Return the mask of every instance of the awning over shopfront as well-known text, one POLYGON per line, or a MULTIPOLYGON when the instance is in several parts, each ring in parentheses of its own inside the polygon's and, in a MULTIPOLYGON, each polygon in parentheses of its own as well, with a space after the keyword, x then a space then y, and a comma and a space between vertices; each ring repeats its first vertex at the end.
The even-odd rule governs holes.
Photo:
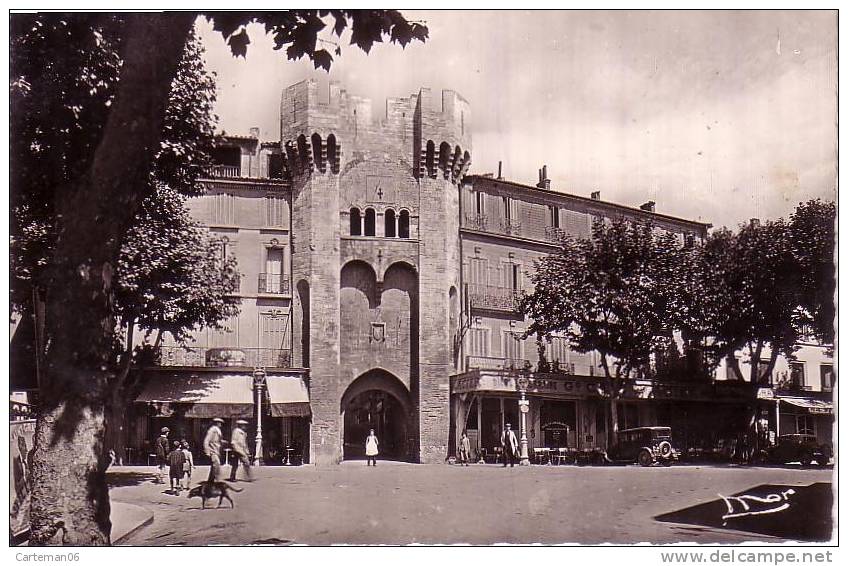
POLYGON ((833 415, 833 403, 829 401, 814 399, 781 397, 780 401, 806 410, 809 414, 816 414, 833 415))
POLYGON ((303 380, 299 376, 277 375, 268 375, 266 379, 267 389, 270 401, 270 411, 272 417, 305 417, 311 414, 307 388, 303 380))
POLYGON ((213 372, 208 373, 173 373, 153 374, 135 402, 144 403, 151 407, 151 416, 161 416, 166 417, 178 414, 191 418, 214 418, 251 417, 255 412, 254 398, 252 386, 252 376, 213 372))

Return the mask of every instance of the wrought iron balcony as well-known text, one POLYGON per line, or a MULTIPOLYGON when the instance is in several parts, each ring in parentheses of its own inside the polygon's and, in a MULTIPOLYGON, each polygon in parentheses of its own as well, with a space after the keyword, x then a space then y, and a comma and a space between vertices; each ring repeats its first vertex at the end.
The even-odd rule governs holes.
POLYGON ((290 282, 287 275, 285 274, 260 273, 258 277, 258 293, 279 294, 288 295, 291 293, 290 286, 290 282))
POLYGON ((470 304, 472 309, 476 309, 507 312, 517 312, 521 293, 521 289, 476 285, 469 285, 468 288, 470 304))
POLYGON ((516 358, 501 358, 481 356, 467 356, 466 360, 468 369, 510 370, 533 369, 532 364, 527 360, 516 358))
POLYGON ((214 165, 205 168, 204 173, 211 178, 237 178, 241 177, 241 170, 240 166, 214 165))
POLYGON ((507 235, 514 236, 522 236, 521 224, 516 222, 502 221, 500 224, 500 233, 507 235))
POLYGON ((470 229, 482 231, 486 231, 488 227, 488 217, 485 215, 465 215, 465 221, 464 226, 470 229))
POLYGON ((159 362, 160 366, 218 367, 291 367, 291 349, 256 348, 226 347, 208 348, 172 346, 174 347, 162 347, 159 362))

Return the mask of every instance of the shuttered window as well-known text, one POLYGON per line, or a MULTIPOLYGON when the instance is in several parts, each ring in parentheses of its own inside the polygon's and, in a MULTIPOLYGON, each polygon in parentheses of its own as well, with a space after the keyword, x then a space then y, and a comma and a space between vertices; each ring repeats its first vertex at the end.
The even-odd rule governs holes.
POLYGON ((223 193, 212 196, 211 203, 211 221, 213 224, 236 225, 236 209, 235 205, 236 197, 232 194, 223 193))

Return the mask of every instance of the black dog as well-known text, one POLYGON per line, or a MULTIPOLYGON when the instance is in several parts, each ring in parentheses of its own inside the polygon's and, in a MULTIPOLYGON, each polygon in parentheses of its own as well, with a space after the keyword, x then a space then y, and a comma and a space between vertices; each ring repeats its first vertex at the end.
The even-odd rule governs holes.
POLYGON ((243 491, 227 484, 228 483, 217 481, 204 481, 189 491, 188 498, 198 497, 202 497, 202 508, 205 509, 207 499, 219 498, 218 508, 225 498, 230 502, 232 508, 234 508, 234 503, 228 492, 231 490, 237 492, 243 491))

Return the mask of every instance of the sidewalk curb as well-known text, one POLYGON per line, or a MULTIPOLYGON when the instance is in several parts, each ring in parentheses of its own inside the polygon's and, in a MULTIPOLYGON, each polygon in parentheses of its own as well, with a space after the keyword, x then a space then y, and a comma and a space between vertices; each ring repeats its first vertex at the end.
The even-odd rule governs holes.
POLYGON ((118 501, 113 501, 111 516, 113 527, 112 531, 115 535, 111 541, 111 545, 118 545, 147 526, 153 523, 154 517, 154 513, 140 506, 129 503, 118 501))

